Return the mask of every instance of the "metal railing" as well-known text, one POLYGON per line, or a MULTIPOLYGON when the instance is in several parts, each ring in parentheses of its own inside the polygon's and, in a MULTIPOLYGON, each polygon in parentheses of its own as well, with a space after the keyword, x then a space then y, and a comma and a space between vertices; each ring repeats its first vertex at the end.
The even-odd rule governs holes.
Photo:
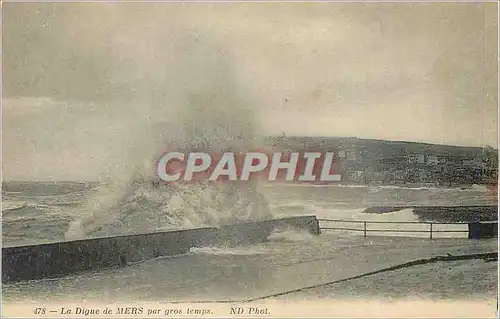
POLYGON ((433 233, 468 233, 470 230, 439 230, 433 229, 433 225, 467 225, 470 223, 464 222, 428 222, 406 221, 370 221, 348 220, 326 219, 318 219, 320 226, 320 230, 339 230, 358 231, 363 232, 364 237, 366 237, 368 232, 387 232, 414 233, 429 233, 429 238, 433 240, 433 233), (425 230, 406 229, 370 229, 366 226, 369 224, 410 224, 429 225, 429 228, 425 230), (341 223, 346 223, 363 224, 363 228, 335 227, 323 227, 320 225, 324 222, 341 223))

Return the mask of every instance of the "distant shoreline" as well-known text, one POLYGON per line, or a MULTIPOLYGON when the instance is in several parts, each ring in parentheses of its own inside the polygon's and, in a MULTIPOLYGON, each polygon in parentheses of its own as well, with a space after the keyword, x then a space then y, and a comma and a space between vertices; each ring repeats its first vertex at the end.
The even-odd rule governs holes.
MULTIPOLYGON (((495 192, 497 185, 493 184, 464 184, 448 186, 449 185, 431 185, 428 183, 417 184, 413 183, 403 184, 371 184, 355 182, 343 183, 305 183, 283 182, 273 182, 265 183, 260 184, 266 187, 319 187, 362 188, 398 189, 419 190, 431 189, 454 190, 460 189, 463 190, 474 190, 486 192, 490 191, 495 192)), ((22 195, 26 192, 32 192, 39 193, 40 191, 52 193, 54 195, 61 195, 73 192, 84 191, 95 188, 101 185, 106 185, 106 182, 86 181, 2 181, 2 194, 7 195, 22 195)))

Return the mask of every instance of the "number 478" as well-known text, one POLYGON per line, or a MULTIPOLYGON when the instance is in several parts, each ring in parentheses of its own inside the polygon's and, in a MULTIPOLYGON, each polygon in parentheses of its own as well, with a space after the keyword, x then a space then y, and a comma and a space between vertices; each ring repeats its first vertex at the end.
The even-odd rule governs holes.
POLYGON ((34 312, 33 310, 34 314, 39 315, 41 314, 42 315, 46 313, 46 309, 44 308, 35 308, 34 312))

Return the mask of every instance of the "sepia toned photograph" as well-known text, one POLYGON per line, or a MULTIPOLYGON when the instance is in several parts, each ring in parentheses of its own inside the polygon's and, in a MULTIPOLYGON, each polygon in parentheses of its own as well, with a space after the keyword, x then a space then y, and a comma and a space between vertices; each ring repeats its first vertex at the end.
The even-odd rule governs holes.
POLYGON ((161 318, 420 317, 496 317, 498 313, 498 2, 207 2, 118 2, 7 2, 2 3, 2 190, 1 194, 2 256, 1 264, 2 318, 161 318))

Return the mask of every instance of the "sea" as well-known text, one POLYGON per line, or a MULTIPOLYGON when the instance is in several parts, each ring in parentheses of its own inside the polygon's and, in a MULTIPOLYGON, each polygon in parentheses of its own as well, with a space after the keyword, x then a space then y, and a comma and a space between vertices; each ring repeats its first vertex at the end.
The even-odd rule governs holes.
MULTIPOLYGON (((314 215, 319 219, 322 233, 318 236, 294 229, 281 229, 271 233, 264 243, 235 247, 206 247, 192 248, 187 254, 160 258, 135 263, 119 269, 109 269, 55 278, 3 284, 3 301, 92 300, 112 302, 134 300, 158 300, 175 302, 192 301, 235 301, 254 300, 300 288, 340 279, 433 254, 469 251, 494 251, 498 249, 496 240, 491 240, 485 245, 467 239, 467 225, 433 225, 434 230, 445 230, 449 232, 437 232, 429 239, 428 224, 385 224, 379 222, 440 222, 439 218, 426 215, 425 219, 410 208, 403 208, 384 213, 370 213, 367 209, 376 206, 418 206, 497 205, 497 194, 487 187, 480 185, 455 188, 351 185, 320 185, 266 184, 257 186, 261 205, 267 206, 265 215, 254 213, 238 199, 231 205, 232 209, 223 211, 220 201, 209 209, 210 203, 198 192, 156 188, 145 185, 138 185, 119 192, 110 185, 82 182, 13 182, 4 184, 2 192, 2 242, 4 247, 63 241, 85 238, 214 226, 227 223, 293 216, 314 215), (367 221, 369 235, 364 237, 362 231, 331 229, 326 228, 361 228, 359 221, 367 221)), ((213 190, 208 197, 215 201, 213 190)))

